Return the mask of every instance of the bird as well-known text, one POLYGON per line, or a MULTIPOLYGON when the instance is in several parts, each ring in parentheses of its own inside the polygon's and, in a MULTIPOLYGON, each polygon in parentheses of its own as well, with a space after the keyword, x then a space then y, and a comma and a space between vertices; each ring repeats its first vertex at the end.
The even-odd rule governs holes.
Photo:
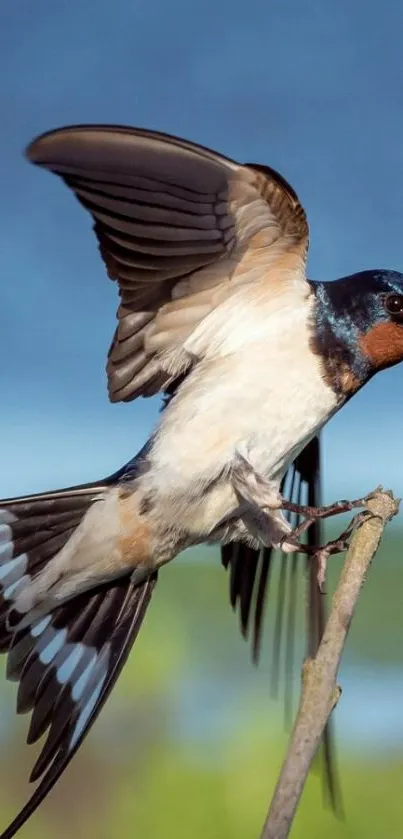
MULTIPOLYGON (((344 501, 330 509, 320 508, 320 430, 376 373, 403 360, 403 274, 394 270, 370 269, 331 281, 310 280, 306 268, 309 238, 307 216, 295 191, 279 173, 265 165, 239 163, 203 146, 156 131, 113 125, 74 125, 51 130, 32 141, 25 153, 30 162, 60 177, 88 213, 108 277, 117 284, 120 301, 106 368, 110 401, 117 403, 162 394, 164 400, 157 424, 141 451, 113 475, 73 487, 0 501, 0 651, 7 654, 7 677, 18 682, 17 712, 31 712, 28 743, 48 734, 29 780, 39 782, 32 796, 0 839, 12 839, 59 778, 91 728, 123 668, 144 619, 162 569, 184 549, 202 543, 220 544, 223 564, 230 574, 230 604, 239 612, 242 634, 251 636, 254 659, 258 659, 265 602, 274 550, 282 551, 285 564, 305 551, 309 605, 308 655, 315 655, 323 630, 325 608, 314 559, 323 549, 320 523, 325 515, 355 506, 344 501)), ((328 782, 332 786, 329 731, 326 731, 328 782)), ((344 548, 343 538, 328 548, 327 554, 344 548)))

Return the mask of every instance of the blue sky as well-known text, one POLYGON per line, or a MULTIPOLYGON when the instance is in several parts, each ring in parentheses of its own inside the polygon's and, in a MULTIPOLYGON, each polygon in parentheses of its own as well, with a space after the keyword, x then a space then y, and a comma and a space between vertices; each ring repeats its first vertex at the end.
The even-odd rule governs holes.
MULTIPOLYGON (((115 324, 116 290, 105 276, 87 216, 57 179, 26 164, 21 150, 38 133, 64 124, 97 121, 138 125, 177 133, 242 160, 266 163, 281 171, 298 191, 308 213, 311 230, 309 273, 314 279, 331 279, 366 268, 388 267, 403 271, 403 71, 402 67, 403 5, 399 2, 291 0, 240 3, 235 0, 205 0, 197 5, 188 0, 116 0, 112 3, 93 0, 58 3, 53 0, 2 0, 0 11, 1 200, 0 207, 1 279, 0 333, 2 410, 0 416, 0 496, 36 491, 101 477, 125 462, 145 440, 157 417, 158 400, 113 406, 107 402, 104 372, 105 355, 115 324)), ((382 482, 403 496, 403 367, 381 374, 332 421, 325 436, 326 495, 361 493, 382 482)))

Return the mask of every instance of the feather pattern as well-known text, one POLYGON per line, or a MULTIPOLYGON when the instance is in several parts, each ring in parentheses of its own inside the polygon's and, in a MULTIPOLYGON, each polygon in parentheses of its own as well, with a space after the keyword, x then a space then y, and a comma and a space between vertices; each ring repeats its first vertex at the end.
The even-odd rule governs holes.
POLYGON ((13 609, 13 604, 23 588, 27 588, 47 564, 64 546, 82 519, 94 499, 104 489, 103 482, 53 493, 48 493, 22 498, 9 499, 1 501, 0 516, 0 652, 8 649, 15 626, 22 616, 13 609))
MULTIPOLYGON (((28 625, 21 621, 21 612, 15 602, 23 589, 32 590, 41 571, 55 566, 58 556, 96 499, 104 496, 105 490, 119 480, 120 473, 103 481, 55 492, 1 501, 0 511, 0 652, 7 652, 7 678, 18 683, 17 713, 32 712, 27 742, 34 743, 47 732, 47 738, 31 773, 30 780, 40 782, 32 797, 0 839, 10 839, 37 807, 60 776, 92 725, 115 682, 125 661, 142 622, 156 581, 156 572, 137 587, 131 580, 130 573, 78 594, 37 618, 26 616, 28 625)), ((141 453, 121 473, 133 475, 140 467, 141 453)))
POLYGON ((30 145, 27 151, 30 160, 60 175, 92 216, 101 254, 110 277, 118 282, 121 301, 118 311, 118 326, 109 352, 107 368, 109 393, 112 401, 128 401, 139 395, 149 395, 167 387, 172 377, 180 374, 194 363, 194 352, 186 348, 186 341, 209 314, 241 286, 257 283, 263 276, 275 291, 284 276, 292 276, 298 283, 304 279, 308 236, 306 216, 294 191, 280 175, 267 167, 239 164, 210 150, 167 135, 135 129, 101 126, 76 126, 45 134, 30 145))
POLYGON ((8 661, 8 677, 20 680, 18 695, 18 712, 33 710, 27 741, 32 744, 48 730, 47 738, 30 776, 31 781, 41 780, 33 795, 15 819, 2 835, 0 839, 11 839, 39 805, 60 777, 98 716, 124 665, 144 618, 157 578, 157 573, 137 587, 126 577, 80 595, 13 638, 8 661))

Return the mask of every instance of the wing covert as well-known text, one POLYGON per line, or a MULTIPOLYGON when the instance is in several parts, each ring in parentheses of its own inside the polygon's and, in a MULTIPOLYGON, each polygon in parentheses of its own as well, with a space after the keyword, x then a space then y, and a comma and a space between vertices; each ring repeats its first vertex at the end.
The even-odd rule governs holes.
POLYGON ((204 319, 242 285, 256 282, 266 276, 275 284, 285 271, 303 279, 308 241, 308 229, 305 214, 294 191, 281 176, 268 167, 239 164, 206 148, 164 134, 132 128, 92 125, 63 128, 41 136, 28 146, 27 155, 31 161, 58 174, 73 191, 80 202, 91 215, 101 254, 110 278, 118 282, 121 301, 118 311, 118 324, 108 356, 107 369, 109 393, 112 401, 128 401, 139 395, 148 396, 165 389, 172 377, 183 373, 195 360, 185 347, 187 339, 204 319))

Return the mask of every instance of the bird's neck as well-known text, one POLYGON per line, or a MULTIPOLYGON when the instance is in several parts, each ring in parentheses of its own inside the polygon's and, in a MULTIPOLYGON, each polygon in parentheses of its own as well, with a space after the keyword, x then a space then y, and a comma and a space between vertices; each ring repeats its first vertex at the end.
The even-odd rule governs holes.
POLYGON ((352 293, 351 285, 346 279, 327 283, 310 282, 316 299, 313 313, 312 336, 312 349, 321 357, 324 377, 342 402, 348 399, 361 388, 374 372, 368 358, 361 349, 359 337, 364 330, 363 314, 360 302, 352 293))

